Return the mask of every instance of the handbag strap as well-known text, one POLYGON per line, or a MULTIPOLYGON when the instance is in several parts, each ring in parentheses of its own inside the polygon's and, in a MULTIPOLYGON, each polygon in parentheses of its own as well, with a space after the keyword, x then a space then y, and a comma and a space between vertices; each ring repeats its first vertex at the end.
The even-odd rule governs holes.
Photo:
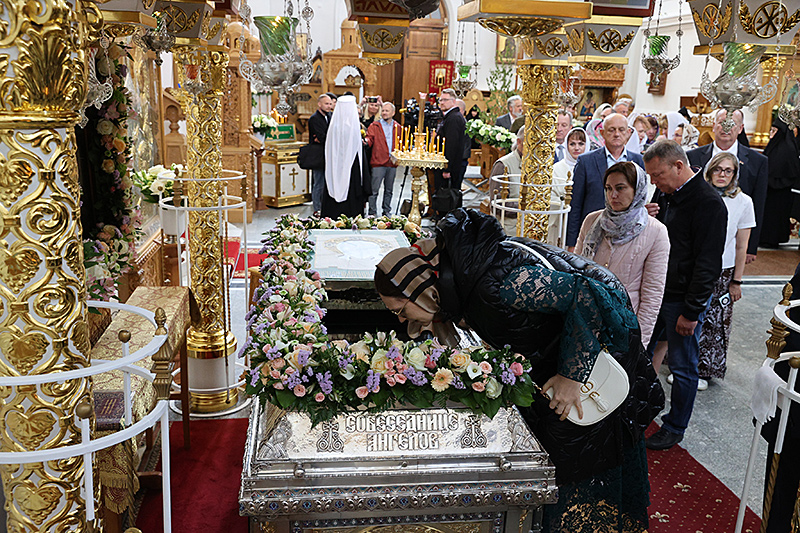
POLYGON ((552 264, 542 255, 538 252, 532 248, 524 244, 517 241, 511 240, 507 240, 503 242, 509 243, 518 247, 525 250, 539 259, 547 268, 551 270, 555 270, 552 264))

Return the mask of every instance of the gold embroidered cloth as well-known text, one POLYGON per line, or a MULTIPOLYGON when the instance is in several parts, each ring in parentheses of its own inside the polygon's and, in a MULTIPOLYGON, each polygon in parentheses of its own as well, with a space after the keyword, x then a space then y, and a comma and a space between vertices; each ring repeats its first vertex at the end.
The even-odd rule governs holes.
MULTIPOLYGON (((137 439, 133 439, 99 451, 97 455, 97 465, 102 491, 103 504, 112 512, 122 513, 130 506, 139 487, 136 471, 138 466, 137 439)), ((166 312, 168 333, 167 347, 173 355, 184 341, 186 330, 190 322, 190 292, 188 287, 138 287, 126 303, 154 312, 159 306, 166 312)), ((117 336, 122 329, 131 332, 129 347, 131 354, 144 346, 152 340, 156 327, 138 314, 120 311, 92 349, 92 359, 116 360, 122 356, 122 346, 117 336)), ((155 402, 155 391, 150 382, 142 377, 132 374, 131 379, 133 424, 153 409, 155 402)), ((124 391, 123 372, 114 371, 95 376, 94 387, 96 391, 124 391)), ((135 364, 149 370, 153 363, 150 356, 135 364)), ((96 437, 107 435, 110 431, 98 431, 96 437)))

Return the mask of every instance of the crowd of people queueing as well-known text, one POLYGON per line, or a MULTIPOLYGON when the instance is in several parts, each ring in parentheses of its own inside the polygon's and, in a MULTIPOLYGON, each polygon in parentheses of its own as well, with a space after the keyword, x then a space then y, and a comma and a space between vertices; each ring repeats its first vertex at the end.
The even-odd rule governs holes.
MULTIPOLYGON (((649 486, 644 448, 665 451, 681 441, 690 420, 697 392, 708 386, 706 380, 724 378, 733 304, 740 299, 744 264, 756 260, 759 243, 773 246, 788 240, 791 190, 800 179, 800 161, 795 133, 777 120, 763 154, 747 146, 742 112, 733 112, 733 129, 724 128, 725 110, 715 115, 713 143, 698 147, 698 131, 682 113, 668 113, 661 125, 655 117, 631 113, 633 101, 599 105, 585 127, 575 127, 569 109, 557 113, 553 195, 562 197, 570 180, 573 188, 564 249, 530 241, 535 257, 512 247, 496 219, 473 210, 454 209, 437 224, 435 238, 390 253, 379 263, 374 281, 387 307, 409 324, 409 333, 435 335, 443 323, 467 325, 493 346, 507 345, 532 360, 536 382, 552 394, 522 412, 556 463, 560 494, 558 506, 546 506, 546 531, 580 530, 605 524, 615 531, 646 531, 649 486), (615 414, 592 426, 579 426, 564 420, 572 409, 581 410, 580 390, 603 344, 627 372, 631 386, 628 398, 615 414), (670 408, 656 434, 644 440, 644 430, 664 406, 664 395, 655 373, 666 355, 671 373, 670 408)), ((313 170, 313 201, 315 213, 331 217, 362 214, 367 203, 370 215, 378 215, 378 191, 383 187, 382 215, 390 215, 396 164, 391 154, 399 125, 394 119, 395 106, 376 97, 357 103, 353 95, 319 97, 317 112, 309 120, 310 142, 325 145, 325 167, 313 170)), ((435 187, 460 187, 472 142, 465 136, 465 109, 452 90, 444 90, 438 101, 444 116, 436 134, 446 138, 448 166, 435 176, 435 187)), ((524 151, 521 98, 513 96, 496 124, 517 130, 517 144, 491 171, 518 174, 524 151)))

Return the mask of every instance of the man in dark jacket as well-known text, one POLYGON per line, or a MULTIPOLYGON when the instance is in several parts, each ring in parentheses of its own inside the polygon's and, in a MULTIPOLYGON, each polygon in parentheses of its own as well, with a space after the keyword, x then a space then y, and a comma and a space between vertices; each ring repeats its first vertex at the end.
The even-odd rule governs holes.
MULTIPOLYGON (((318 97, 318 109, 309 119, 308 125, 309 129, 309 144, 321 144, 324 148, 330 119, 330 115, 333 109, 333 102, 327 94, 323 94, 318 97)), ((324 166, 318 169, 312 169, 312 202, 315 215, 320 213, 322 206, 322 201, 325 184, 325 171, 324 166)))
POLYGON ((730 132, 725 133, 721 124, 728 114, 725 110, 720 110, 716 116, 713 130, 715 138, 714 143, 688 151, 687 156, 690 164, 695 167, 703 168, 713 156, 720 152, 729 152, 736 156, 740 162, 738 176, 738 182, 742 191, 752 198, 756 216, 756 227, 751 230, 748 246, 746 263, 752 262, 756 257, 764 215, 764 208, 766 199, 769 177, 767 157, 739 142, 736 137, 744 130, 742 111, 735 111, 732 115, 735 125, 730 132))
POLYGON ((445 187, 460 189, 464 173, 463 163, 465 148, 465 118, 456 105, 457 98, 454 89, 444 89, 439 98, 439 107, 445 115, 436 136, 442 138, 445 145, 445 157, 448 161, 448 165, 444 169, 435 171, 435 190, 445 187))
POLYGON ((619 114, 611 114, 604 119, 601 133, 605 142, 605 146, 580 156, 574 169, 571 208, 568 217, 566 243, 569 251, 573 251, 584 219, 589 213, 605 208, 604 177, 606 170, 615 163, 622 161, 630 161, 643 168, 642 155, 626 150, 626 144, 630 136, 630 130, 626 118, 619 114))
POLYGON ((690 419, 697 390, 699 343, 705 309, 722 268, 721 261, 727 226, 727 210, 720 196, 705 180, 701 172, 694 175, 681 145, 671 140, 661 140, 653 144, 644 155, 645 169, 658 189, 653 199, 659 209, 657 218, 667 226, 671 246, 663 301, 648 350, 651 354, 656 343, 663 334, 668 342, 669 367, 675 379, 672 386, 670 412, 662 417, 662 428, 645 442, 648 448, 658 450, 667 449, 680 442, 690 419))

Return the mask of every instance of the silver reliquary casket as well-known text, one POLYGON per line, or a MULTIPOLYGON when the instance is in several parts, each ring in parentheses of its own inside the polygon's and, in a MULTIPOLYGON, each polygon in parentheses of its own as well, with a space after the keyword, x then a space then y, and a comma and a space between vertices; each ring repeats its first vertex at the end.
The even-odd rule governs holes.
POLYGON ((250 516, 251 530, 288 533, 345 532, 386 532, 499 533, 539 531, 542 505, 556 501, 555 467, 516 409, 501 409, 493 419, 476 415, 466 408, 397 409, 375 414, 355 411, 312 427, 308 415, 286 411, 255 401, 251 415, 246 444, 240 494, 240 515, 250 516))

